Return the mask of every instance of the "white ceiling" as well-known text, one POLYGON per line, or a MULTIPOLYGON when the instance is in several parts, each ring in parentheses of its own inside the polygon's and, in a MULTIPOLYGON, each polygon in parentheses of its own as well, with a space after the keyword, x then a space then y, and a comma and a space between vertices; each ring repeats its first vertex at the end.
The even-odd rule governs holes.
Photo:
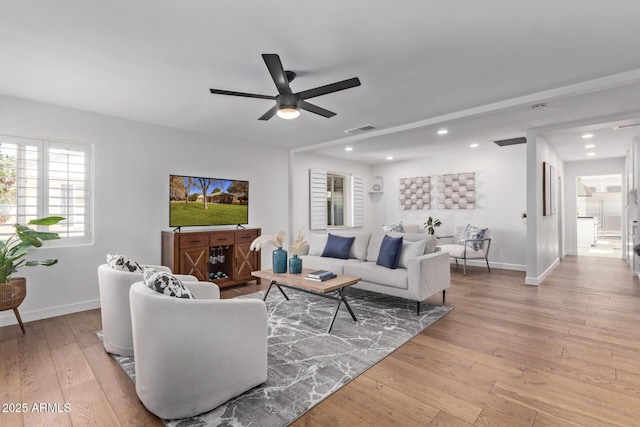
POLYGON ((624 155, 631 138, 640 135, 640 126, 622 131, 603 130, 622 120, 640 119, 640 34, 637 30, 640 4, 637 0, 613 0, 606 3, 580 0, 551 1, 471 0, 374 2, 362 0, 327 0, 320 2, 201 0, 111 0, 105 3, 82 0, 0 0, 0 94, 28 99, 202 133, 224 143, 247 141, 300 150, 312 149, 321 153, 377 164, 390 154, 397 160, 480 144, 477 149, 496 149, 491 140, 525 135, 528 128, 546 128, 542 132, 565 160, 587 159, 580 133, 588 128, 595 132, 596 158, 624 155), (329 119, 306 112, 293 122, 274 118, 265 122, 256 119, 272 106, 272 101, 209 94, 209 88, 275 95, 277 91, 259 54, 279 53, 285 68, 299 73, 291 86, 295 92, 358 76, 363 86, 315 98, 312 102, 338 114, 329 119), (345 134, 344 130, 371 124, 378 129, 354 138, 345 134), (441 126, 450 129, 445 137, 434 134, 441 126), (530 109, 535 103, 547 103, 545 110, 530 109), (351 153, 343 150, 348 143, 355 148, 351 153))

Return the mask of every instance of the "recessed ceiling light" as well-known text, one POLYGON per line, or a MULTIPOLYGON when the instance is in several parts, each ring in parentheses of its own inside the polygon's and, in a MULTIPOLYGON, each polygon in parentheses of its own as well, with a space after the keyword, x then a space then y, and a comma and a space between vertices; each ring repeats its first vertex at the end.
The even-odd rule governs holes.
POLYGON ((349 151, 347 152, 353 151, 353 147, 349 146, 347 146, 346 148, 345 146, 345 151, 349 151))
POLYGON ((586 145, 585 146, 586 149, 594 148, 595 146, 595 144, 588 144, 586 145))
POLYGON ((439 129, 437 132, 438 135, 446 135, 448 132, 448 130, 446 129, 439 129))
POLYGON ((386 160, 393 160, 393 156, 388 156, 387 155, 386 160))
POLYGON ((584 139, 588 139, 593 137, 594 135, 590 133, 585 133, 587 134, 583 134, 582 137, 584 139))
POLYGON ((470 144, 470 146, 471 148, 475 148, 479 147, 479 144, 477 143, 474 143, 470 144))
POLYGON ((594 156, 597 154, 594 152, 591 152, 587 153, 587 156, 594 156))

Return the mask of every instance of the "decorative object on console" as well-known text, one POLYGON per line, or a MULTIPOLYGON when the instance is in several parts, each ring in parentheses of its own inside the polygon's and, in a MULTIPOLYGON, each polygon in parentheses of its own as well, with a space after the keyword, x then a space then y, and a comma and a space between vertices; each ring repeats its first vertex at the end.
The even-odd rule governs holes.
POLYGON ((475 172, 468 173, 448 174, 438 176, 438 209, 475 209, 476 201, 476 193, 475 172))
POLYGON ((403 178, 399 179, 399 194, 400 210, 430 209, 430 176, 421 176, 423 177, 403 178))
POLYGON ((435 227, 439 227, 443 223, 438 219, 433 219, 430 215, 426 223, 424 223, 424 228, 427 230, 428 234, 434 235, 435 233, 435 227))
POLYGON ((219 272, 212 272, 209 274, 209 278, 213 280, 223 279, 227 279, 228 277, 229 276, 225 273, 221 271, 217 271, 219 272))
MULTIPOLYGON (((4 241, 0 247, 0 311, 12 309, 24 335, 25 330, 18 308, 26 296, 26 278, 11 278, 12 274, 23 266, 50 266, 57 263, 58 259, 48 259, 40 261, 26 261, 24 258, 31 247, 41 247, 44 240, 51 240, 60 239, 59 233, 36 231, 26 225, 14 224, 15 232, 4 241)), ((45 226, 54 225, 63 220, 63 217, 52 216, 29 221, 28 225, 45 226)))

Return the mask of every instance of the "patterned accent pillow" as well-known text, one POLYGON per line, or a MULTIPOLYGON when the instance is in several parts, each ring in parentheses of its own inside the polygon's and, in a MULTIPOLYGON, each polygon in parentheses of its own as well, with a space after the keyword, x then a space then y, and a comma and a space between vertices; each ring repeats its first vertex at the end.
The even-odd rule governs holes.
POLYGON ((119 270, 129 272, 137 272, 142 273, 143 269, 137 262, 123 255, 113 254, 107 254, 107 265, 115 270, 119 270))
MULTIPOLYGON (((468 223, 463 233, 462 240, 483 239, 485 233, 487 229, 480 228, 472 226, 468 223)), ((471 248, 475 251, 479 250, 483 242, 473 242, 467 242, 467 246, 471 248)))
POLYGON ((400 232, 400 233, 404 232, 404 231, 402 223, 401 221, 400 223, 396 224, 383 225, 382 227, 384 232, 400 232))
POLYGON ((405 240, 403 240, 402 245, 402 249, 399 262, 398 267, 404 268, 408 268, 408 263, 409 259, 413 259, 424 254, 427 241, 423 240, 413 242, 405 240))
POLYGON ((194 297, 190 291, 182 284, 182 282, 170 273, 158 270, 154 268, 146 268, 143 273, 144 283, 151 289, 157 292, 170 296, 178 298, 194 299, 194 297))

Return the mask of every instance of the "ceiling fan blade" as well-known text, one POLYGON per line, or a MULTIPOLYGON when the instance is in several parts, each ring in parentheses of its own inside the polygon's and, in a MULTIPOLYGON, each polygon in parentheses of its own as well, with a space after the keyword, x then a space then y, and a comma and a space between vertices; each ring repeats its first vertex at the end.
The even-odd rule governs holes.
POLYGON ((347 89, 361 85, 360 81, 357 77, 353 78, 330 84, 318 87, 300 92, 296 95, 299 95, 301 99, 308 99, 319 96, 347 89))
POLYGON ((300 108, 313 113, 329 118, 334 116, 337 114, 336 113, 317 106, 313 104, 307 102, 301 99, 300 104, 300 108))
POLYGON ((252 98, 267 99, 274 100, 275 96, 264 95, 247 93, 241 92, 230 91, 226 90, 210 89, 211 94, 216 94, 236 96, 247 97, 252 98))
POLYGON ((270 109, 260 117, 259 118, 258 120, 268 120, 274 116, 278 110, 278 106, 276 105, 270 109))
POLYGON ((262 54, 265 63, 280 94, 292 94, 290 86, 280 59, 277 54, 262 54))

